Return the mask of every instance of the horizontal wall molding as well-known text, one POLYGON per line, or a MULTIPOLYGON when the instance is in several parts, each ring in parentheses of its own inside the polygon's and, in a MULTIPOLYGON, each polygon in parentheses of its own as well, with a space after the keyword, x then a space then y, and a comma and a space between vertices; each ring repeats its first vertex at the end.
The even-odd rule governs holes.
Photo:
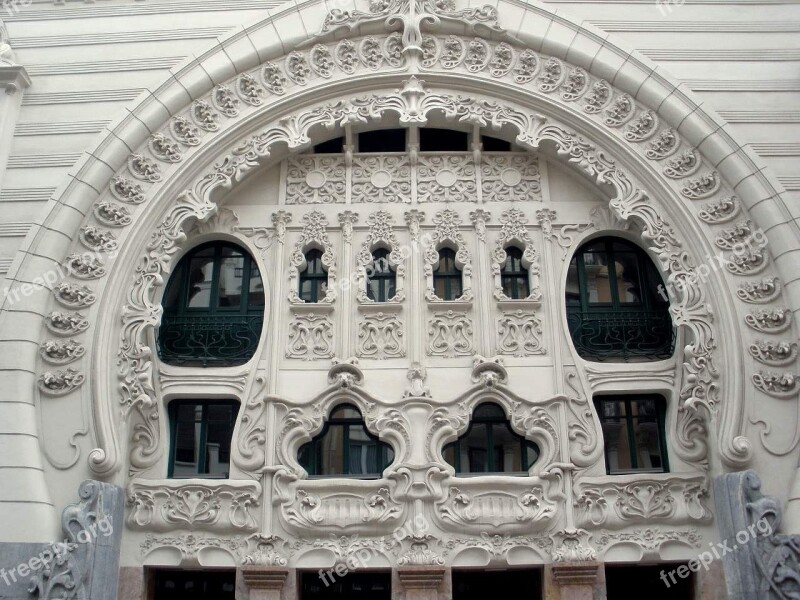
POLYGON ((13 258, 7 257, 0 257, 0 275, 6 275, 9 271, 13 262, 13 258))
POLYGON ((34 64, 25 67, 31 76, 74 74, 91 74, 103 72, 121 72, 128 71, 161 70, 169 69, 181 63, 186 57, 161 57, 137 59, 84 62, 48 64, 34 64))
POLYGON ((7 223, 0 223, 0 237, 24 237, 34 224, 30 222, 11 222, 7 223))
POLYGON ((749 111, 745 110, 741 111, 733 110, 726 111, 720 110, 718 113, 722 118, 731 123, 800 123, 800 111, 749 111))
POLYGON ((8 168, 27 168, 72 166, 81 157, 81 153, 45 154, 21 155, 11 155, 8 160, 8 168))
POLYGON ((48 201, 56 191, 56 187, 41 187, 37 188, 8 188, 0 190, 0 202, 6 201, 9 202, 35 202, 48 201))
POLYGON ((768 49, 703 49, 681 48, 669 48, 665 49, 645 49, 639 50, 643 55, 653 60, 670 61, 746 61, 750 62, 761 61, 767 62, 800 60, 800 49, 791 48, 787 49, 782 48, 768 49))
POLYGON ((723 22, 679 21, 629 21, 607 20, 589 20, 590 24, 609 32, 686 32, 719 33, 742 32, 800 32, 800 22, 793 21, 783 22, 759 22, 739 21, 723 22))
MULTIPOLYGON (((120 6, 65 6, 58 8, 49 8, 32 11, 28 10, 11 15, 3 14, 4 22, 67 19, 101 18, 162 14, 175 14, 195 12, 218 12, 256 10, 262 11, 274 8, 283 3, 279 0, 260 1, 256 0, 225 0, 214 2, 206 2, 144 3, 120 6)), ((41 4, 53 4, 52 0, 41 4)))
POLYGON ((37 123, 39 122, 23 122, 17 123, 14 133, 15 136, 61 135, 66 134, 96 133, 102 130, 110 121, 104 120, 102 121, 88 121, 37 123))
POLYGON ((748 144, 754 151, 763 156, 800 156, 800 143, 782 142, 757 142, 748 144))
POLYGON ((161 30, 70 35, 50 36, 15 37, 13 41, 14 49, 105 44, 114 44, 138 42, 166 41, 200 39, 212 39, 223 35, 235 27, 221 27, 169 30, 161 30))
POLYGON ((780 176, 776 179, 778 179, 785 189, 789 191, 800 191, 800 176, 780 176))
POLYGON ((133 89, 98 90, 43 93, 27 93, 23 98, 23 105, 46 105, 103 102, 128 102, 137 98, 144 90, 144 88, 131 88, 133 89))
POLYGON ((685 80, 686 85, 695 92, 706 91, 738 91, 742 92, 763 91, 800 91, 800 80, 685 80))

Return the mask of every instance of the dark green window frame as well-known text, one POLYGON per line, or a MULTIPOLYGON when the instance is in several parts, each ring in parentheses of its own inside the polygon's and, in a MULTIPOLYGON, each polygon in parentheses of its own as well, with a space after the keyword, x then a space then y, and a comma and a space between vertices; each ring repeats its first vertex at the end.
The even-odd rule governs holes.
POLYGON ((164 296, 163 314, 158 333, 158 354, 162 362, 172 365, 207 366, 232 366, 244 364, 251 359, 257 348, 262 333, 265 296, 263 280, 257 264, 247 250, 234 243, 215 241, 197 246, 182 257, 169 279, 164 296), (225 251, 231 251, 242 258, 242 266, 234 268, 236 275, 240 275, 241 287, 238 306, 224 306, 221 302, 220 290, 222 262, 233 255, 223 256, 225 251), (190 288, 198 282, 192 280, 193 275, 192 266, 194 259, 210 250, 212 267, 208 306, 190 306, 191 299, 190 288), (254 282, 260 282, 261 289, 258 294, 251 294, 251 287, 254 282))
POLYGON ((665 422, 666 418, 666 400, 660 394, 637 394, 635 395, 619 395, 597 396, 593 399, 602 428, 605 423, 619 423, 624 419, 624 432, 626 436, 630 462, 632 467, 628 469, 612 470, 609 458, 609 444, 604 433, 604 450, 607 474, 611 475, 631 473, 631 472, 666 473, 670 472, 667 451, 665 422), (655 420, 657 427, 659 456, 661 464, 660 468, 639 467, 638 447, 636 441, 636 428, 633 421, 655 420), (656 406, 655 414, 640 418, 641 410, 633 411, 634 404, 652 400, 656 406), (603 405, 623 403, 625 408, 625 415, 607 415, 603 405))
POLYGON ((453 461, 448 463, 455 468, 456 474, 493 473, 509 473, 526 474, 539 458, 540 452, 536 444, 513 430, 504 411, 501 406, 493 402, 485 402, 475 408, 467 431, 455 441, 446 445, 443 450, 443 455, 446 456, 448 450, 453 450, 453 461), (493 425, 504 425, 519 444, 520 456, 522 471, 516 472, 497 471, 490 467, 497 463, 495 454, 499 449, 502 454, 502 446, 496 446, 494 441, 493 425), (486 453, 485 471, 463 471, 461 457, 462 441, 468 439, 476 425, 486 425, 487 435, 484 449, 486 453), (528 461, 528 450, 532 450, 536 456, 533 460, 528 461))
POLYGON ((442 300, 449 301, 453 301, 460 297, 463 293, 463 280, 461 270, 457 268, 456 259, 456 252, 450 248, 445 247, 439 250, 438 254, 439 258, 437 269, 433 272, 434 286, 434 290, 442 289, 443 295, 437 294, 442 300))
POLYGON ((522 265, 523 251, 515 246, 511 246, 505 249, 506 255, 506 260, 501 269, 501 283, 504 294, 511 299, 524 299, 528 297, 530 293, 529 280, 529 271, 522 265))
POLYGON ((306 263, 306 268, 299 274, 299 293, 300 297, 304 302, 311 303, 316 303, 321 301, 325 296, 325 291, 328 279, 328 275, 322 262, 323 252, 318 249, 311 249, 304 256, 306 263), (307 287, 305 283, 311 283, 307 287))
POLYGON ((621 238, 613 237, 594 238, 581 246, 576 252, 570 264, 570 272, 574 271, 578 289, 577 293, 567 290, 566 299, 567 320, 570 333, 578 354, 583 358, 596 361, 628 359, 662 360, 670 357, 674 354, 675 334, 669 310, 668 298, 661 276, 649 256, 638 246, 621 238), (608 301, 598 302, 590 301, 585 259, 587 253, 605 255, 610 297, 608 301), (637 270, 635 285, 638 295, 638 302, 622 302, 619 296, 617 269, 617 257, 620 253, 634 256, 637 270), (602 246, 602 251, 588 249, 602 246))
POLYGON ((342 404, 333 409, 321 432, 298 450, 298 461, 311 477, 336 477, 345 476, 372 479, 381 478, 383 471, 394 461, 394 452, 390 445, 382 441, 368 430, 358 408, 351 404, 342 404), (366 436, 376 448, 376 473, 355 473, 351 471, 350 452, 350 426, 360 426, 366 436), (322 473, 323 461, 323 453, 325 449, 325 438, 336 428, 341 429, 341 446, 343 469, 341 473, 322 473), (337 412, 343 412, 349 409, 357 413, 360 417, 336 417, 337 412))
MULTIPOLYGON (((168 471, 168 478, 175 478, 174 473, 178 446, 177 442, 178 428, 178 416, 179 408, 183 406, 198 406, 202 407, 201 413, 198 452, 197 474, 192 476, 202 478, 208 475, 207 452, 209 419, 208 415, 210 406, 220 406, 231 407, 231 418, 228 424, 232 445, 233 432, 238 415, 240 404, 237 400, 186 400, 180 399, 169 402, 168 409, 170 432, 170 445, 168 471)), ((209 477, 214 479, 228 478, 229 470, 224 477, 215 476, 209 477)), ((230 469, 230 461, 227 468, 230 469)))
POLYGON ((390 251, 383 248, 375 250, 372 254, 371 272, 368 274, 367 289, 368 298, 376 302, 387 302, 395 295, 396 285, 396 275, 389 262, 389 257, 390 251), (377 294, 375 289, 377 286, 377 294))

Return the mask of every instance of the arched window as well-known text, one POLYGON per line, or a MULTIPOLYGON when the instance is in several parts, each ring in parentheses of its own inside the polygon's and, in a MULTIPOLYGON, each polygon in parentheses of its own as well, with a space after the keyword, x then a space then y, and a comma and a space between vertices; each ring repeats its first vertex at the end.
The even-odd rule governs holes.
POLYGON ((522 264, 523 251, 516 247, 512 246, 506 249, 506 260, 501 269, 501 281, 503 292, 509 299, 524 299, 528 297, 530 293, 529 278, 528 270, 522 264))
POLYGON ((459 473, 526 473, 539 457, 539 449, 535 444, 513 431, 502 408, 495 403, 484 403, 475 409, 468 429, 465 434, 444 448, 444 458, 459 473))
POLYGON ((396 294, 396 276, 389 262, 389 250, 385 249, 377 249, 372 254, 372 263, 367 268, 367 294, 370 299, 376 302, 387 302, 396 294))
POLYGON ((258 267, 250 255, 241 247, 225 242, 211 242, 197 247, 182 258, 169 280, 163 302, 163 314, 158 337, 158 353, 164 363, 178 365, 236 365, 246 363, 255 353, 262 330, 265 297, 263 284, 258 267))
POLYGON ((456 266, 456 255, 455 251, 449 248, 442 248, 439 252, 439 259, 438 266, 433 274, 434 288, 436 296, 442 300, 451 301, 455 300, 461 296, 463 287, 461 270, 456 266))
POLYGON ((665 359, 673 355, 674 333, 669 311, 668 295, 656 267, 642 249, 620 238, 607 237, 592 240, 578 249, 569 266, 566 296, 566 305, 569 330, 579 356, 591 360, 665 359))
POLYGON ((299 274, 299 283, 300 287, 299 294, 303 301, 309 303, 314 303, 322 301, 326 294, 328 276, 323 266, 322 260, 323 252, 317 249, 312 249, 305 254, 306 268, 299 274))
POLYGON ((298 461, 307 471, 309 475, 324 476, 347 475, 374 478, 380 477, 382 473, 391 463, 394 457, 392 448, 369 432, 358 409, 351 405, 341 405, 332 412, 321 433, 310 442, 301 447, 298 454, 298 461))

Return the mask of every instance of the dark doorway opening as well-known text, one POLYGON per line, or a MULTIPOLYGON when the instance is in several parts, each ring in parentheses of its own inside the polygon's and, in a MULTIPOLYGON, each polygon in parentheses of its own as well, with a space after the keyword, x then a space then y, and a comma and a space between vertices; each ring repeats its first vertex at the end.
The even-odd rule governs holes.
POLYGON ((301 575, 301 589, 300 600, 391 600, 391 572, 371 572, 349 573, 342 576, 337 575, 335 569, 318 572, 306 572, 301 575))
POLYGON ((685 564, 663 564, 659 565, 629 565, 605 566, 607 600, 629 600, 634 590, 635 596, 649 600, 689 600, 693 597, 694 575, 685 564))
POLYGON ((154 574, 154 600, 235 600, 235 571, 226 571, 156 570, 154 574))
POLYGON ((542 578, 540 570, 527 569, 523 570, 471 571, 460 571, 454 570, 452 575, 453 583, 453 600, 486 600, 504 592, 529 600, 538 600, 542 598, 542 578))

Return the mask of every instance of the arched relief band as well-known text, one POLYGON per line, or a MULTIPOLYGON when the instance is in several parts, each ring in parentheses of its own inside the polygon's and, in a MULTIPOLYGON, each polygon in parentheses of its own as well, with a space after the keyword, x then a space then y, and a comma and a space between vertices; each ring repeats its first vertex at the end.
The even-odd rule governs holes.
MULTIPOLYGON (((668 274, 668 282, 682 282, 675 287, 684 293, 673 307, 673 317, 677 326, 685 326, 691 333, 685 357, 685 377, 681 395, 686 445, 696 449, 701 442, 693 439, 705 431, 700 407, 713 408, 716 404, 719 384, 714 355, 715 341, 705 293, 694 276, 692 263, 669 224, 661 216, 662 210, 605 153, 562 126, 540 115, 532 115, 512 106, 481 100, 466 99, 428 91, 414 78, 410 78, 403 89, 393 94, 366 96, 353 102, 338 102, 306 110, 302 115, 281 119, 286 125, 270 127, 241 144, 211 171, 197 179, 194 185, 181 196, 151 238, 149 248, 161 248, 168 255, 175 252, 182 237, 182 228, 187 220, 208 218, 216 209, 211 197, 220 188, 229 188, 269 157, 272 145, 283 143, 292 147, 307 143, 309 129, 315 126, 341 126, 351 121, 366 122, 394 112, 404 122, 424 123, 428 114, 441 113, 450 120, 466 120, 478 124, 510 123, 517 129, 517 143, 534 149, 545 143, 552 144, 561 158, 601 184, 611 185, 617 194, 609 205, 619 219, 638 221, 646 245, 668 274)), ((131 452, 131 465, 134 470, 145 470, 159 458, 158 408, 151 394, 152 382, 148 361, 147 330, 157 323, 158 307, 153 305, 154 288, 166 277, 167 262, 146 256, 139 264, 127 306, 119 353, 123 396, 121 400, 139 414, 141 422, 134 425, 131 452)), ((739 420, 720 430, 721 452, 730 463, 747 459, 749 443, 740 436, 742 424, 739 420)))
MULTIPOLYGON (((602 184, 610 184, 617 194, 611 205, 620 218, 639 220, 647 242, 675 283, 691 281, 693 270, 675 237, 647 196, 611 161, 569 129, 512 106, 507 100, 467 100, 430 93, 413 77, 401 91, 381 97, 371 96, 279 118, 281 124, 239 145, 179 199, 173 213, 165 219, 148 253, 176 251, 184 218, 205 219, 216 209, 211 199, 265 161, 273 144, 280 143, 295 149, 309 145, 311 127, 339 126, 379 119, 387 111, 397 114, 403 124, 423 123, 429 111, 443 112, 449 119, 516 128, 519 144, 534 148, 542 141, 553 144, 562 158, 602 184)), ((455 36, 426 36, 431 55, 418 67, 430 70, 432 82, 452 81, 454 88, 469 90, 469 78, 481 78, 485 86, 479 93, 506 85, 505 97, 529 98, 529 105, 547 104, 575 117, 583 129, 594 127, 592 138, 614 140, 615 155, 631 161, 686 201, 709 200, 699 218, 709 224, 737 207, 739 201, 726 189, 718 173, 705 165, 696 150, 683 146, 678 133, 662 124, 656 113, 580 68, 507 42, 471 45, 492 51, 493 60, 473 61, 467 52, 445 55, 445 44, 470 46, 455 36), (714 203, 714 196, 728 194, 725 199, 714 203)), ((109 190, 94 207, 94 218, 105 227, 121 231, 115 242, 126 243, 125 230, 144 209, 154 215, 151 199, 159 186, 172 185, 198 167, 194 155, 223 155, 212 150, 235 140, 238 127, 250 128, 259 118, 279 111, 289 103, 290 92, 295 105, 313 94, 320 83, 334 90, 335 64, 324 69, 313 62, 326 54, 317 48, 313 53, 293 52, 284 60, 275 60, 237 77, 194 102, 126 162, 126 170, 115 177, 109 190)), ((152 426, 152 377, 146 331, 159 320, 148 292, 165 274, 156 255, 141 266, 136 280, 151 282, 133 291, 126 320, 120 364, 124 399, 152 426)), ((698 285, 682 287, 684 295, 673 312, 676 323, 691 329, 693 342, 687 358, 684 392, 686 431, 703 432, 695 410, 716 405, 719 379, 711 355, 715 343, 702 289, 698 285)), ((741 465, 749 458, 749 443, 743 437, 742 391, 737 370, 727 370, 725 379, 728 390, 719 428, 720 450, 726 464, 741 465)), ((333 52, 333 56, 351 56, 353 63, 341 60, 339 76, 366 88, 371 78, 382 83, 399 80, 397 70, 408 66, 392 52, 385 52, 377 67, 364 56, 333 52), (386 66, 388 74, 370 74, 371 69, 386 66)), ((114 434, 116 413, 110 406, 94 403, 99 445, 89 458, 93 471, 106 476, 119 467, 119 443, 114 434)), ((136 469, 143 469, 157 461, 157 428, 145 426, 134 430, 136 469)), ((733 275, 760 274, 765 262, 765 255, 746 258, 733 275)), ((109 271, 112 258, 105 264, 86 263, 87 274, 109 271)), ((67 329, 82 317, 78 313, 57 316, 67 329)), ((96 231, 93 240, 111 239, 96 231)), ((328 44, 334 49, 347 41, 328 44)), ((159 205, 169 201, 162 194, 159 205)), ((387 40, 399 41, 393 33, 387 40)))

